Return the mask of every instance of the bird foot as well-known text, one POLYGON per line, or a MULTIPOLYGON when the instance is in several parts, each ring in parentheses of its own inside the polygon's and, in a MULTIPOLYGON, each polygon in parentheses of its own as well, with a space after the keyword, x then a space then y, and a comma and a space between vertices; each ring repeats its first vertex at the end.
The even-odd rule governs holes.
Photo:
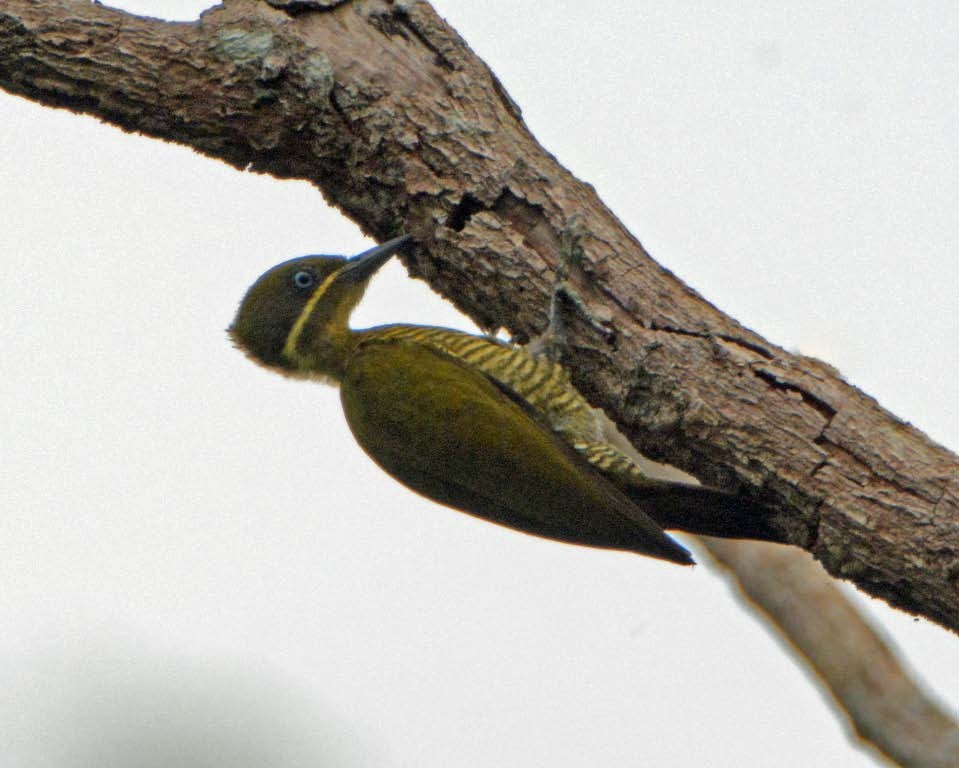
POLYGON ((605 313, 603 317, 589 308, 586 302, 571 285, 570 278, 574 271, 581 271, 584 254, 581 244, 583 233, 583 222, 580 214, 574 214, 567 221, 560 236, 560 248, 549 312, 549 324, 544 333, 529 342, 528 348, 533 355, 543 355, 555 362, 560 362, 568 345, 567 332, 571 310, 606 340, 610 340, 615 334, 611 326, 611 317, 605 313))

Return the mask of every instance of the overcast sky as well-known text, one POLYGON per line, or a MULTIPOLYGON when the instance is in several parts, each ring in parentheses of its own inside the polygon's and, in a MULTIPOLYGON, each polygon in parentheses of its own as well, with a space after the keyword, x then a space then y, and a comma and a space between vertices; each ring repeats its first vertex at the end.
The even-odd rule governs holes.
MULTIPOLYGON (((370 244, 309 185, 242 173, 191 152, 0 94, 3 353, 0 413, 0 755, 15 768, 199 766, 499 766, 869 766, 874 758, 853 748, 815 685, 710 571, 542 541, 480 522, 414 496, 375 468, 351 440, 334 390, 270 375, 233 350, 224 332, 246 287, 271 264, 307 252, 358 252, 370 244)), ((959 215, 959 8, 953 3, 799 3, 784 11, 769 3, 442 1, 434 4, 499 75, 542 144, 597 191, 658 260, 728 313, 781 346, 827 359, 855 384, 953 450, 958 449, 959 215)), ((955 716, 959 713, 959 649, 954 635, 857 595, 855 599, 884 629, 955 716)), ((377 278, 353 324, 404 321, 472 327, 394 262, 377 278)), ((190 19, 204 3, 146 0, 124 8, 190 19)))

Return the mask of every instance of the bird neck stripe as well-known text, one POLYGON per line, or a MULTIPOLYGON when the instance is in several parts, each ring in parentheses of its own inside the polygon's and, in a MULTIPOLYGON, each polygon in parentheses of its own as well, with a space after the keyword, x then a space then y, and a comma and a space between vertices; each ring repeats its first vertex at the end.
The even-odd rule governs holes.
POLYGON ((296 358, 296 348, 304 327, 319 301, 326 293, 338 275, 340 270, 336 270, 327 277, 314 292, 303 308, 288 335, 283 348, 283 355, 292 360, 296 358))

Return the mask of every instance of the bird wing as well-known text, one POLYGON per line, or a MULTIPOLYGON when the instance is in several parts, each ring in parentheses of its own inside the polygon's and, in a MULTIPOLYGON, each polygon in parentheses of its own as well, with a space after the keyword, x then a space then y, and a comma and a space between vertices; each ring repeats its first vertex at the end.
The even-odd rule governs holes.
POLYGON ((434 348, 408 341, 365 339, 351 356, 341 384, 341 397, 347 420, 359 444, 384 470, 415 491, 444 504, 497 523, 543 537, 590 546, 628 550, 682 564, 693 563, 689 553, 672 539, 642 510, 555 434, 531 415, 520 399, 474 368, 434 348))

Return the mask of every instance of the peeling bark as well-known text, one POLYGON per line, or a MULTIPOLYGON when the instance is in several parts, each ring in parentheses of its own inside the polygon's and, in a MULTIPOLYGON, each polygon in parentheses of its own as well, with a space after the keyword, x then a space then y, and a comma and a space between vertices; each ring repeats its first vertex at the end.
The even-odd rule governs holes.
POLYGON ((336 205, 378 239, 409 230, 421 244, 407 265, 486 329, 506 328, 522 341, 545 328, 560 235, 573 215, 583 218, 585 260, 571 282, 591 313, 603 320, 603 333, 591 322, 570 322, 567 364, 580 390, 609 413, 643 453, 682 468, 710 485, 735 490, 761 513, 779 541, 808 549, 833 573, 903 609, 959 630, 959 458, 888 412, 821 361, 789 354, 726 316, 653 261, 587 185, 577 180, 538 145, 498 80, 428 4, 413 1, 275 2, 232 0, 187 24, 143 19, 79 0, 6 0, 0 10, 0 87, 46 104, 88 113, 126 129, 185 144, 239 168, 311 181, 336 205))

